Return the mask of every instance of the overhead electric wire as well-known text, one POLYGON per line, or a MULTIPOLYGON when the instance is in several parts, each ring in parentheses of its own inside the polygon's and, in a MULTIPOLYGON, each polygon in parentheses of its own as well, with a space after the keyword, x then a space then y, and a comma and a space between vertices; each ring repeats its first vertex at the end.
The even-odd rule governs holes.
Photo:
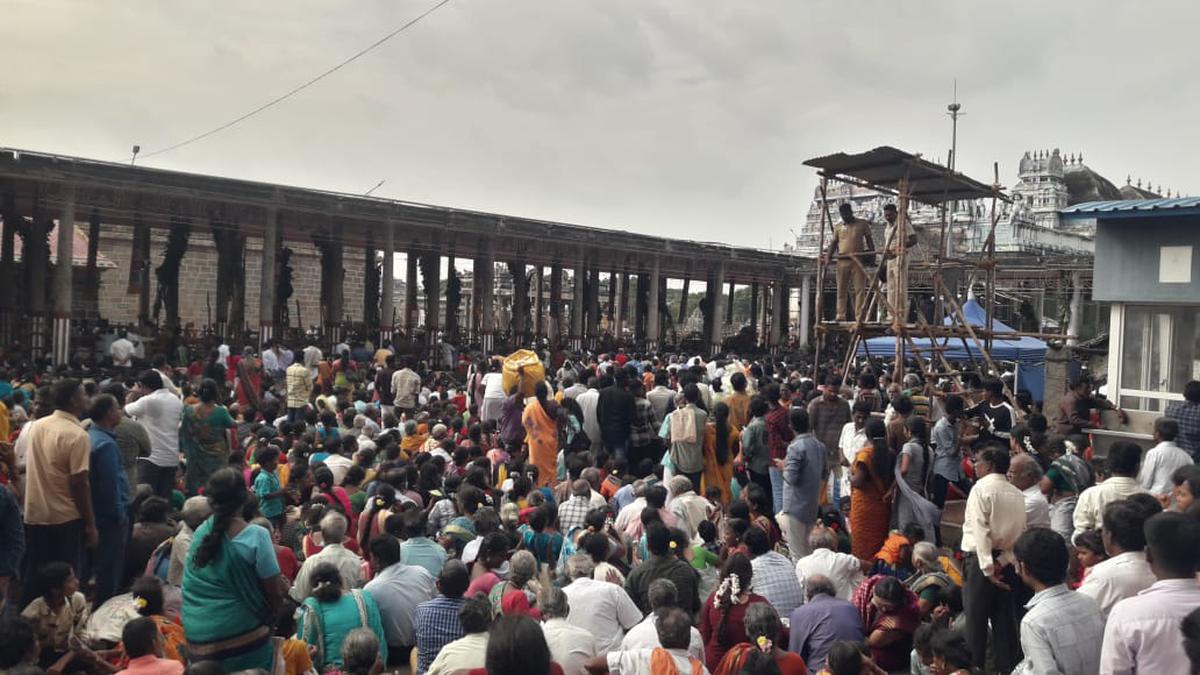
MULTIPOLYGON (((140 157, 144 159, 165 153, 191 144, 230 128, 278 104, 339 70, 395 37, 450 2, 450 0, 441 0, 436 4, 391 32, 334 66, 283 94, 261 105, 226 123, 180 142, 146 153, 141 153, 140 157)), ((133 160, 133 155, 126 160, 133 160)))

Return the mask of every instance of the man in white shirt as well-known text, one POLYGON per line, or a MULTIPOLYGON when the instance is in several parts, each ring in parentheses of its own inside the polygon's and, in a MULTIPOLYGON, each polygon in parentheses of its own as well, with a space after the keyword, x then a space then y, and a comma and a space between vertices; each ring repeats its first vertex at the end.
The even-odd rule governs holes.
POLYGON ((323 549, 305 560, 298 573, 290 594, 297 603, 302 603, 312 592, 311 576, 314 568, 321 562, 331 563, 338 569, 345 591, 362 587, 363 583, 363 560, 357 555, 343 546, 347 528, 347 521, 341 514, 330 512, 322 518, 319 525, 323 543, 323 549))
POLYGON ((809 544, 813 552, 796 562, 796 573, 801 585, 807 588, 806 581, 809 577, 823 576, 831 581, 836 591, 836 597, 843 600, 849 600, 862 581, 865 573, 870 569, 872 561, 863 561, 850 554, 837 552, 837 538, 833 531, 819 525, 810 533, 809 544))
POLYGON ((965 509, 961 547, 966 556, 963 565, 963 583, 964 609, 966 624, 965 636, 971 652, 973 667, 982 670, 987 662, 987 647, 990 624, 995 670, 1009 673, 1018 662, 1019 644, 1016 611, 1016 597, 1012 590, 1013 585, 1019 582, 1012 565, 1012 551, 1017 540, 1025 529, 1025 502, 1023 494, 1005 479, 1010 463, 1009 449, 1006 444, 994 441, 987 444, 975 457, 975 474, 980 477, 969 493, 965 509))
POLYGON ((1078 591, 1095 599, 1099 604, 1105 618, 1118 601, 1137 595, 1157 581, 1145 555, 1144 524, 1151 514, 1146 507, 1129 500, 1121 500, 1111 503, 1105 508, 1101 533, 1108 559, 1094 565, 1089 571, 1078 591))
POLYGON ((867 445, 868 440, 865 433, 865 424, 870 415, 868 405, 856 405, 852 408, 851 421, 843 425, 838 444, 841 456, 841 464, 831 468, 833 480, 829 480, 831 493, 830 498, 836 506, 841 499, 850 495, 850 472, 848 468, 852 464, 855 454, 867 445))
MULTIPOLYGON (((539 605, 543 622, 542 627, 551 655, 551 659, 563 669, 564 675, 587 675, 586 663, 601 654, 597 646, 595 638, 589 631, 569 623, 567 619, 572 610, 566 595, 561 589, 552 586, 543 592, 539 605)), ((588 607, 578 607, 577 612, 588 612, 588 607)))
POLYGON ((132 367, 132 360, 135 350, 133 343, 127 338, 126 333, 122 331, 120 337, 112 342, 109 348, 110 355, 114 367, 126 369, 132 367))
POLYGON ((600 447, 600 433, 601 433, 597 411, 599 400, 599 390, 594 379, 592 380, 587 391, 576 396, 575 400, 579 405, 583 414, 583 429, 591 443, 591 449, 596 452, 600 447))
POLYGON ((646 501, 644 496, 647 485, 644 481, 639 479, 633 483, 633 492, 635 499, 620 510, 617 514, 614 524, 615 528, 620 532, 624 532, 628 526, 639 519, 642 510, 646 505, 646 501))
POLYGON ((1138 472, 1142 452, 1140 447, 1131 442, 1121 441, 1113 444, 1107 457, 1107 465, 1110 475, 1106 480, 1085 490, 1079 495, 1073 517, 1074 531, 1072 535, 1072 541, 1084 531, 1099 528, 1105 507, 1111 502, 1124 499, 1133 494, 1146 491, 1136 479, 1138 472))
POLYGON ((584 610, 573 612, 566 618, 570 624, 588 631, 595 636, 599 653, 607 653, 620 644, 625 631, 637 624, 643 618, 641 612, 624 588, 616 584, 593 579, 595 564, 587 553, 571 555, 567 562, 566 569, 570 583, 563 589, 571 606, 584 610))
POLYGON ((698 528, 701 522, 707 520, 713 509, 711 502, 697 494, 694 490, 690 479, 685 476, 672 476, 669 482, 669 487, 672 497, 668 505, 672 514, 676 516, 679 527, 693 539, 697 536, 698 528))
MULTIPOLYGON (((464 636, 446 644, 441 648, 424 675, 451 675, 457 672, 485 667, 488 641, 488 631, 492 618, 492 608, 490 603, 485 597, 480 596, 464 600, 458 614, 464 636)), ((390 648, 388 661, 392 661, 390 648)))
POLYGON ((1196 578, 1200 556, 1200 523, 1193 516, 1165 511, 1152 517, 1146 522, 1147 559, 1157 579, 1153 585, 1136 596, 1118 602, 1111 610, 1106 625, 1101 653, 1100 674, 1107 675, 1132 673, 1157 674, 1194 672, 1185 651, 1180 626, 1183 618, 1200 606, 1200 584, 1196 578))
POLYGON ((575 381, 574 376, 569 376, 561 380, 562 393, 564 398, 574 399, 579 395, 587 391, 586 385, 575 381))
POLYGON ((1014 456, 1011 461, 1009 472, 1009 480, 1013 486, 1022 491, 1025 502, 1026 528, 1031 529, 1037 527, 1050 528, 1049 503, 1041 491, 1040 485, 1043 473, 1039 464, 1030 455, 1022 453, 1014 456))
POLYGON ((1179 425, 1175 420, 1160 416, 1155 422, 1153 439, 1157 444, 1145 453, 1138 475, 1138 482, 1142 488, 1157 496, 1171 493, 1173 488, 1172 475, 1181 467, 1195 464, 1190 455, 1176 444, 1179 433, 1179 425))
MULTIPOLYGON (((633 651, 661 647, 657 627, 658 617, 668 609, 678 608, 678 591, 676 586, 670 579, 660 578, 651 582, 647 595, 652 611, 639 623, 627 632, 620 645, 620 651, 633 651)), ((687 650, 689 655, 702 660, 704 656, 703 639, 697 628, 692 627, 690 633, 691 637, 687 650)))
POLYGON ((692 618, 680 608, 669 608, 658 618, 657 629, 662 647, 651 649, 642 649, 610 652, 589 662, 588 669, 593 672, 603 672, 605 668, 612 675, 655 675, 658 671, 652 668, 652 663, 655 653, 664 652, 670 657, 677 672, 682 673, 708 675, 709 671, 705 667, 702 660, 690 655, 688 651, 692 618))
POLYGON ((141 373, 125 407, 126 414, 141 423, 146 430, 151 442, 151 452, 149 457, 141 458, 139 465, 139 482, 149 484, 156 495, 168 500, 175 486, 177 469, 180 461, 179 427, 183 411, 183 402, 163 386, 162 377, 157 371, 150 369, 141 373))

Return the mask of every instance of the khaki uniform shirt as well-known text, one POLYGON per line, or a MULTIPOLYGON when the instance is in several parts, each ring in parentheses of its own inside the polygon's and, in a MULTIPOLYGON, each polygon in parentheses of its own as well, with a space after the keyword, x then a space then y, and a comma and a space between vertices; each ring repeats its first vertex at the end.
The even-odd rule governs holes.
POLYGON ((88 435, 74 415, 63 411, 55 411, 51 415, 32 422, 24 434, 29 434, 25 499, 25 523, 39 525, 57 525, 77 520, 82 517, 71 494, 69 482, 72 476, 89 472, 91 444, 88 435))
POLYGON ((865 239, 870 233, 870 222, 862 219, 856 219, 850 223, 841 222, 837 224, 835 231, 837 241, 838 253, 842 255, 856 253, 860 253, 866 249, 865 239))

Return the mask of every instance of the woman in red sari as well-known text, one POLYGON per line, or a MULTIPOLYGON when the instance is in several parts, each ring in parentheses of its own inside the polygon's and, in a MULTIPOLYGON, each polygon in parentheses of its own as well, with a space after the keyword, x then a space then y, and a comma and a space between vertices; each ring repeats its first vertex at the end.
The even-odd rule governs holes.
POLYGON ((864 428, 870 443, 855 455, 852 467, 850 524, 851 530, 851 546, 853 555, 863 560, 871 561, 883 545, 888 534, 894 488, 894 472, 895 458, 886 441, 886 427, 881 419, 871 418, 864 428))
POLYGON ((889 672, 906 669, 909 662, 913 635, 921 620, 917 596, 907 589, 895 577, 876 575, 863 581, 852 596, 852 604, 859 611, 872 661, 883 670, 889 672))

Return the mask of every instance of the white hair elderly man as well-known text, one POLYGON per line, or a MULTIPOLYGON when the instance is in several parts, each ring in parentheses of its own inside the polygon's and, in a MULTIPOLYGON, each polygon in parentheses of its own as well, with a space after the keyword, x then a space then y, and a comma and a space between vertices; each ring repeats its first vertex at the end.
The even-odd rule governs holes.
POLYGON ((608 653, 619 645, 626 631, 642 620, 642 613, 626 591, 619 585, 593 579, 595 564, 590 555, 582 552, 569 557, 566 566, 567 575, 571 582, 563 589, 570 605, 581 609, 567 616, 568 623, 588 631, 596 638, 598 653, 608 653))
POLYGON ((1008 475, 1009 482, 1022 492, 1024 498, 1026 519, 1026 530, 1038 527, 1050 528, 1050 505, 1041 491, 1041 481, 1043 474, 1041 467, 1031 455, 1022 453, 1014 456, 1010 464, 1008 475))
POLYGON ((181 513, 183 523, 172 541, 167 580, 170 585, 181 588, 185 562, 193 539, 194 530, 212 515, 212 510, 207 498, 202 496, 192 496, 185 501, 181 513))
MULTIPOLYGON (((587 675, 586 663, 600 654, 596 639, 591 632, 572 624, 567 620, 571 613, 570 603, 566 595, 561 589, 551 586, 541 591, 538 604, 543 622, 542 627, 553 661, 561 666, 565 675, 587 675)), ((584 612, 589 609, 585 607, 578 611, 584 612)))
POLYGON ((833 530, 818 525, 810 534, 809 541, 812 553, 800 559, 796 565, 796 573, 802 585, 806 585, 806 580, 816 574, 826 577, 834 584, 837 598, 848 600, 862 581, 865 573, 870 569, 871 562, 860 560, 852 555, 837 551, 837 538, 833 530))
POLYGON ((329 562, 338 569, 344 588, 351 589, 362 587, 364 580, 363 568, 365 563, 359 556, 345 548, 342 543, 345 539, 348 523, 340 513, 329 513, 322 518, 319 524, 324 547, 321 551, 305 560, 298 573, 290 594, 296 602, 301 603, 311 594, 312 587, 311 576, 314 568, 322 562, 329 562))
POLYGON ((677 519, 679 528, 685 531, 693 540, 697 535, 699 524, 709 517, 713 509, 712 504, 706 499, 696 494, 691 480, 685 476, 680 475, 670 478, 669 485, 672 498, 668 506, 669 510, 677 519))
MULTIPOLYGON (((646 618, 628 631, 620 645, 620 651, 631 651, 643 649, 653 649, 662 646, 658 634, 657 623, 658 617, 668 609, 679 607, 678 588, 670 579, 660 578, 651 582, 648 591, 648 598, 652 611, 646 618)), ((687 651, 690 656, 703 660, 704 656, 703 638, 696 628, 692 626, 690 640, 687 651)))

